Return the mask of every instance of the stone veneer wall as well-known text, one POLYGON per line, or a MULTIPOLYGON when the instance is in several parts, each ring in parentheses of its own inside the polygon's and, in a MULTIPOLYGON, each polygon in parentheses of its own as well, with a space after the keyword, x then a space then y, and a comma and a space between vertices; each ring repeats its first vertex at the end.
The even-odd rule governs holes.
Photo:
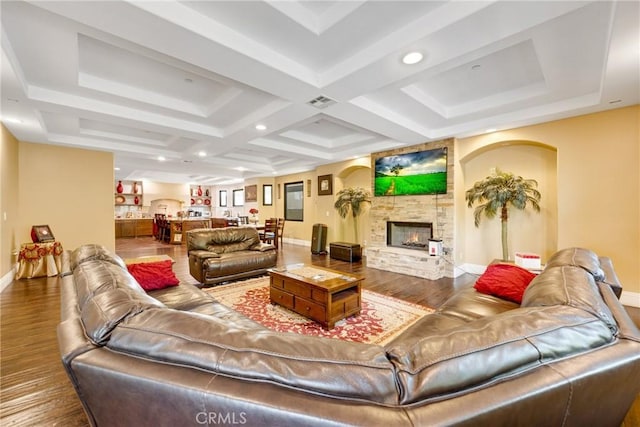
POLYGON ((426 278, 434 280, 443 277, 455 277, 452 263, 446 262, 445 257, 429 257, 426 251, 397 248, 386 248, 386 221, 410 221, 433 222, 433 237, 442 239, 444 248, 453 249, 455 217, 453 185, 454 179, 454 141, 452 138, 438 141, 371 154, 372 187, 374 185, 375 159, 386 156, 413 152, 443 147, 448 149, 447 164, 447 194, 411 196, 393 196, 373 197, 369 212, 371 228, 370 240, 366 249, 367 266, 426 278))

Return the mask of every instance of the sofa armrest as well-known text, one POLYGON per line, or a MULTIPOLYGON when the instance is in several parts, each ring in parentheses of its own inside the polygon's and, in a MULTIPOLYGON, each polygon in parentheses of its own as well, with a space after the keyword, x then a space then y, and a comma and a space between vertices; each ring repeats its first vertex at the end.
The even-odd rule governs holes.
POLYGON ((219 254, 214 252, 203 250, 197 250, 189 252, 189 256, 193 256, 202 260, 209 258, 220 258, 219 254))
POLYGON ((248 248, 250 250, 265 252, 271 250, 275 250, 276 248, 273 244, 269 244, 260 242, 260 243, 254 245, 248 248))

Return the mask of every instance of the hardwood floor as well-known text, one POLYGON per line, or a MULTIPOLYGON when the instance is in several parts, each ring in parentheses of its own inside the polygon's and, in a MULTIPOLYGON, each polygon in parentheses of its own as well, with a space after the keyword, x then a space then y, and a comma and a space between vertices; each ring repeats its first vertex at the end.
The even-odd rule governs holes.
MULTIPOLYGON (((0 426, 33 426, 37 425, 86 426, 88 421, 61 364, 56 335, 56 329, 60 316, 60 278, 55 277, 13 281, 0 296, 0 426)), ((476 280, 473 275, 465 275, 455 279, 444 279, 433 281, 364 267, 362 263, 350 263, 333 259, 326 255, 313 255, 307 247, 296 246, 285 243, 279 250, 279 266, 302 262, 348 272, 360 273, 366 277, 363 286, 368 289, 412 302, 436 308, 456 290, 470 285, 476 280)), ((174 270, 180 281, 193 284, 197 283, 189 274, 185 247, 160 243, 150 238, 129 238, 116 240, 116 252, 124 258, 148 255, 167 254, 175 260, 174 270)), ((624 421, 623 427, 640 426, 640 396, 624 421)), ((640 325, 640 308, 627 308, 636 324, 640 325)))

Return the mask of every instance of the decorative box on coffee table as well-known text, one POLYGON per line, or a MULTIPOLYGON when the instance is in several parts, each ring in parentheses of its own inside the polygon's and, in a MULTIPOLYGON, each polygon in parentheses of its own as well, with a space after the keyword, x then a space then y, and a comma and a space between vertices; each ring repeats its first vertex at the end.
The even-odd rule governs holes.
POLYGON ((359 244, 350 243, 344 242, 334 242, 330 244, 330 257, 332 258, 350 262, 361 259, 361 248, 359 244))

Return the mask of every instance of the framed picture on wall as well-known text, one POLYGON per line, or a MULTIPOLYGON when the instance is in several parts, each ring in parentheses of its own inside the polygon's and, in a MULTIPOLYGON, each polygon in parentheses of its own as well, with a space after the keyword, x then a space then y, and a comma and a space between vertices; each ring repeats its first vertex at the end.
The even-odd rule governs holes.
POLYGON ((250 185, 244 187, 244 201, 247 202, 257 202, 257 185, 250 185))
POLYGON ((219 193, 219 206, 222 207, 226 207, 227 205, 227 191, 225 190, 220 190, 219 193))
POLYGON ((318 195, 331 195, 332 193, 332 174, 328 174, 330 175, 323 175, 318 177, 318 195))

